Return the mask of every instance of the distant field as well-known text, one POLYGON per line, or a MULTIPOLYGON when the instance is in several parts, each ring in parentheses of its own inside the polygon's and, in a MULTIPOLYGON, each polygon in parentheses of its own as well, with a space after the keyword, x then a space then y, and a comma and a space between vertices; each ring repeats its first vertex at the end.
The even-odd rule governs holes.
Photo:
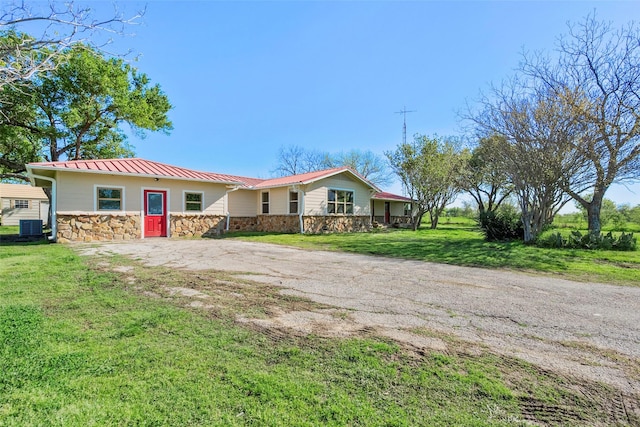
POLYGON ((559 275, 570 279, 636 286, 640 286, 640 251, 625 252, 609 251, 596 251, 561 249, 548 249, 525 245, 521 242, 485 242, 472 219, 464 218, 443 218, 435 231, 424 227, 417 231, 392 229, 369 233, 328 234, 320 235, 241 233, 230 233, 224 237, 296 246, 306 248, 359 253, 420 260, 458 265, 503 269, 559 275))

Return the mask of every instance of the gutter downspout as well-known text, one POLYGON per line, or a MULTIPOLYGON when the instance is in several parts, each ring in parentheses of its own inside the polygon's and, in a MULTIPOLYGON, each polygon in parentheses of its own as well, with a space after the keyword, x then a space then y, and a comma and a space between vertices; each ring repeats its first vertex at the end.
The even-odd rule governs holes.
POLYGON ((305 192, 300 188, 297 190, 301 197, 300 204, 299 222, 300 228, 300 233, 303 234, 305 233, 304 227, 303 216, 305 209, 305 192))
POLYGON ((229 231, 230 222, 229 201, 228 197, 229 193, 236 191, 241 188, 239 187, 241 186, 236 186, 226 191, 225 195, 226 209, 225 208, 226 214, 226 222, 225 231, 229 231))
POLYGON ((48 181, 52 183, 51 198, 51 225, 52 235, 48 239, 53 242, 57 242, 57 183, 55 179, 50 177, 29 173, 29 177, 36 179, 40 179, 48 181))

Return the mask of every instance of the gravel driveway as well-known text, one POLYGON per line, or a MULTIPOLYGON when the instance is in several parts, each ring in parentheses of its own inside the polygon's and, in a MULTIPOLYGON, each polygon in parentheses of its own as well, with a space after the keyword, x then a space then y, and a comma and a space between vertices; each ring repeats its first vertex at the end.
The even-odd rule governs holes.
POLYGON ((124 254, 140 260, 147 265, 160 265, 193 270, 210 269, 227 271, 252 280, 281 286, 284 292, 347 310, 348 316, 337 317, 331 310, 281 313, 270 319, 242 319, 267 326, 293 328, 303 332, 324 335, 348 335, 364 329, 375 331, 415 347, 446 351, 448 344, 436 334, 419 333, 428 330, 447 333, 500 354, 518 357, 559 373, 607 383, 627 394, 640 395, 640 288, 625 287, 593 283, 581 283, 543 276, 342 253, 305 250, 275 245, 229 240, 193 240, 148 239, 132 242, 75 246, 83 254, 124 254))

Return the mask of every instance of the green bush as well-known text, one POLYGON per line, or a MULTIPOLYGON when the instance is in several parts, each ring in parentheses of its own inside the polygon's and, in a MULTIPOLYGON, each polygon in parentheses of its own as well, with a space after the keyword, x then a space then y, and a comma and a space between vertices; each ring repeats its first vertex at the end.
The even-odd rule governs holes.
POLYGON ((611 232, 604 234, 588 233, 584 234, 577 230, 573 230, 569 236, 565 238, 560 232, 556 232, 544 237, 539 238, 536 242, 537 246, 549 248, 561 248, 588 249, 593 250, 595 249, 608 250, 631 251, 636 249, 637 245, 637 240, 632 233, 626 233, 622 232, 618 237, 613 236, 611 232))
POLYGON ((490 211, 480 213, 478 219, 478 223, 482 231, 486 241, 502 241, 523 239, 524 232, 519 214, 512 210, 502 210, 498 212, 490 211))

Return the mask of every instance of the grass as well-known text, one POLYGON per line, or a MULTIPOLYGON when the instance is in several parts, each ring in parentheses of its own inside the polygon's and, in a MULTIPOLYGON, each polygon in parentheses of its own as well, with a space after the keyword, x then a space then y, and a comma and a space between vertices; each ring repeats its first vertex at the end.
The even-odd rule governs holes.
POLYGON ((247 233, 230 233, 224 238, 233 238, 294 246, 304 248, 368 254, 466 266, 513 270, 557 275, 569 279, 635 286, 640 286, 640 251, 623 252, 615 251, 596 251, 540 248, 520 242, 486 242, 472 220, 459 218, 442 221, 436 230, 425 228, 416 231, 395 229, 369 233, 353 233, 314 235, 247 233))
POLYGON ((5 235, 15 235, 19 234, 19 226, 0 226, 0 236, 5 235))
POLYGON ((235 323, 236 316, 258 313, 268 301, 289 310, 306 301, 291 299, 268 287, 247 290, 260 285, 244 281, 235 284, 218 272, 195 272, 143 267, 123 258, 82 259, 64 245, 3 245, 0 251, 0 426, 173 425, 232 425, 283 426, 337 425, 398 426, 420 425, 441 426, 502 426, 525 425, 525 419, 558 425, 603 425, 612 422, 604 403, 586 400, 585 396, 603 395, 605 401, 616 396, 615 392, 593 383, 587 392, 569 379, 542 372, 524 362, 483 353, 472 357, 453 348, 446 354, 434 352, 418 356, 389 341, 375 338, 327 339, 260 330, 235 323), (172 298, 162 289, 173 286, 190 286, 217 294, 213 311, 191 308, 180 297, 172 298), (244 296, 242 305, 232 305, 240 291, 244 296), (131 271, 120 274, 112 270, 126 265, 131 271))

